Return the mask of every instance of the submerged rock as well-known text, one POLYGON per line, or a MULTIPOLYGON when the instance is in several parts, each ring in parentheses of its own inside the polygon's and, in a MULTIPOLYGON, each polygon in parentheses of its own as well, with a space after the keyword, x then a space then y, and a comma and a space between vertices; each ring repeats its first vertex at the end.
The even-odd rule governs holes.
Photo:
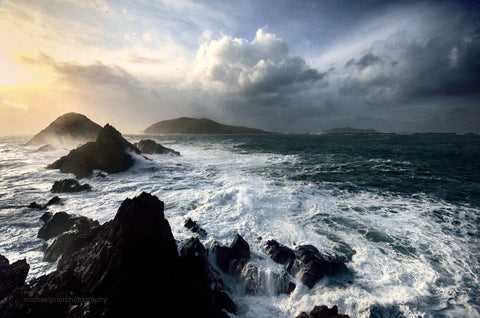
POLYGON ((123 201, 114 219, 83 234, 73 240, 61 257, 56 271, 33 280, 29 284, 15 290, 5 302, 0 302, 0 317, 40 316, 45 317, 115 317, 133 316, 138 317, 157 315, 172 317, 228 317, 227 312, 236 314, 236 307, 222 287, 221 277, 212 270, 207 261, 205 249, 195 239, 181 248, 181 257, 177 251, 177 246, 169 224, 164 215, 164 204, 158 198, 143 192, 140 196, 123 201), (44 298, 81 299, 74 303, 69 301, 49 303, 24 301, 39 297, 44 298))
POLYGON ((157 143, 153 140, 149 139, 143 139, 137 143, 132 144, 139 149, 141 153, 146 154, 168 154, 178 156, 180 156, 180 153, 172 149, 165 147, 162 145, 157 143))
POLYGON ((122 136, 113 126, 107 124, 100 132, 97 137, 95 142, 90 142, 79 147, 73 150, 67 155, 61 158, 48 166, 51 169, 59 169, 64 173, 73 173, 78 178, 82 178, 90 176, 95 168, 109 173, 116 173, 128 170, 134 164, 134 160, 129 152, 140 154, 139 150, 125 139, 122 136))
POLYGON ((50 191, 53 193, 68 193, 84 191, 90 191, 91 189, 90 185, 88 184, 80 184, 77 180, 73 179, 64 179, 59 181, 55 181, 50 191))
POLYGON ((9 260, 2 255, 0 255, 0 300, 4 299, 7 296, 16 288, 23 286, 29 270, 29 265, 27 264, 25 259, 17 261, 9 265, 9 260))
POLYGON ((36 201, 35 201, 31 203, 26 207, 33 209, 45 209, 46 207, 37 203, 36 201))
POLYGON ((330 310, 327 306, 323 305, 321 306, 315 306, 312 311, 308 314, 304 312, 303 312, 296 317, 297 318, 349 318, 349 316, 348 315, 338 314, 338 308, 335 304, 330 310))

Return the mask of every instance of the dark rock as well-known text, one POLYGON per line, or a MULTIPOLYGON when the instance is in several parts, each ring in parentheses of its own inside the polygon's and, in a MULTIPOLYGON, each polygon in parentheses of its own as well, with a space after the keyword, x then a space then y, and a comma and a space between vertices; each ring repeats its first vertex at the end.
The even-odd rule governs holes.
POLYGON ((52 217, 54 215, 50 212, 45 212, 40 218, 40 220, 44 222, 44 223, 48 222, 52 217))
POLYGON ((9 260, 4 256, 0 254, 0 266, 3 265, 9 265, 9 260))
POLYGON ((287 267, 291 267, 291 264, 295 261, 296 257, 295 252, 291 249, 281 244, 274 240, 268 240, 265 246, 265 251, 274 261, 287 267))
POLYGON ((234 259, 250 259, 250 252, 249 245, 243 238, 243 237, 238 234, 237 233, 230 247, 231 253, 231 257, 234 259))
POLYGON ((106 176, 106 174, 101 172, 99 172, 95 175, 98 177, 105 178, 106 176))
POLYGON ((0 301, 6 297, 11 294, 14 289, 23 286, 29 270, 29 265, 27 264, 25 259, 9 264, 9 261, 4 256, 0 255, 0 301))
POLYGON ((97 137, 95 142, 90 142, 79 147, 73 150, 67 155, 61 158, 48 166, 51 169, 59 169, 64 173, 73 173, 78 178, 89 177, 94 169, 102 170, 108 173, 116 173, 128 170, 134 164, 134 160, 129 152, 140 154, 139 150, 122 137, 122 135, 111 125, 107 124, 100 132, 97 137))
POLYGON ((248 243, 237 233, 230 247, 225 247, 218 244, 214 244, 213 250, 215 254, 215 259, 217 264, 222 271, 226 273, 232 274, 230 266, 233 261, 237 259, 244 259, 248 261, 250 258, 250 251, 248 243))
POLYGON ((266 295, 271 294, 275 295, 284 294, 289 294, 294 290, 296 286, 291 280, 290 275, 285 271, 280 273, 272 272, 268 273, 262 270, 252 262, 248 262, 244 259, 237 259, 232 262, 231 271, 235 277, 242 285, 247 294, 256 295, 262 294, 266 295))
POLYGON ((49 200, 46 204, 45 206, 47 206, 61 204, 61 199, 57 196, 55 196, 49 200))
POLYGON ((35 201, 31 203, 28 206, 28 208, 37 209, 45 209, 46 207, 37 203, 35 201))
POLYGON ((349 316, 348 315, 338 314, 338 308, 335 304, 330 310, 327 306, 323 305, 321 306, 315 306, 308 316, 308 314, 304 312, 303 312, 296 317, 297 318, 349 318, 349 316))
POLYGON ((198 317, 229 317, 222 309, 235 314, 237 309, 235 304, 230 298, 227 293, 222 279, 220 275, 208 262, 208 252, 201 243, 198 238, 191 238, 180 247, 180 255, 183 267, 182 271, 187 281, 193 282, 186 291, 186 295, 187 299, 195 299, 195 302, 211 304, 205 311, 197 313, 198 317))
POLYGON ((163 146, 150 139, 143 139, 137 143, 132 144, 139 149, 141 153, 146 154, 168 154, 178 156, 180 156, 180 153, 172 149, 163 146))
POLYGON ((347 271, 345 264, 329 256, 321 254, 318 249, 311 245, 303 245, 297 247, 295 251, 300 263, 299 271, 297 275, 301 279, 302 283, 311 288, 313 287, 318 280, 325 276, 335 275, 347 271))
POLYGON ((67 113, 54 120, 51 124, 36 135, 27 143, 30 145, 47 145, 63 148, 68 148, 72 145, 77 144, 82 144, 89 141, 95 140, 102 127, 95 123, 82 114, 74 113, 67 113))
POLYGON ((195 233, 197 233, 201 236, 206 236, 207 234, 207 232, 199 226, 197 222, 192 220, 191 218, 187 218, 189 219, 185 220, 184 225, 186 228, 195 233))
POLYGON ((77 180, 73 179, 64 179, 59 181, 55 181, 50 191, 53 193, 63 193, 63 192, 67 193, 85 191, 90 191, 91 189, 90 185, 86 184, 80 184, 77 180))
POLYGON ((204 248, 198 240, 182 246, 180 258, 168 221, 164 217, 164 204, 157 198, 143 192, 141 195, 132 199, 126 199, 121 205, 114 219, 76 237, 60 258, 56 271, 33 280, 30 284, 15 290, 5 302, 0 302, 0 317, 112 317, 161 315, 167 317, 228 317, 225 310, 235 314, 235 305, 222 289, 223 283, 220 276, 209 265, 204 248), (93 298, 100 301, 86 301, 77 303, 63 302, 46 303, 24 301, 39 298, 93 298))
POLYGON ((65 232, 70 230, 81 231, 89 230, 93 227, 98 226, 98 222, 83 216, 73 216, 68 214, 64 212, 59 212, 54 214, 52 218, 43 225, 40 229, 37 237, 46 240, 57 236, 65 232))
POLYGON ((56 238, 52 244, 48 245, 44 248, 44 256, 43 261, 50 262, 55 262, 62 254, 71 244, 77 235, 77 233, 71 232, 66 232, 61 234, 58 238, 56 238))
POLYGON ((44 152, 52 151, 56 149, 52 146, 48 144, 47 144, 45 145, 44 145, 38 148, 37 151, 44 152))

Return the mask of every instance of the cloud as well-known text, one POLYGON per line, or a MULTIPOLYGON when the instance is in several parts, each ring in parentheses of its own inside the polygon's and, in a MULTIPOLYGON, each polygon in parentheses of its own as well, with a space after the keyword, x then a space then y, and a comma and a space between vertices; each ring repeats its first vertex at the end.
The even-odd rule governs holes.
POLYGON ((190 79, 193 84, 199 84, 202 89, 224 92, 237 93, 253 96, 273 94, 292 94, 304 89, 325 77, 325 75, 308 66, 303 58, 290 56, 288 45, 274 34, 266 32, 262 29, 258 29, 254 39, 250 41, 242 38, 234 38, 224 35, 220 39, 203 42, 196 54, 194 74, 190 79))

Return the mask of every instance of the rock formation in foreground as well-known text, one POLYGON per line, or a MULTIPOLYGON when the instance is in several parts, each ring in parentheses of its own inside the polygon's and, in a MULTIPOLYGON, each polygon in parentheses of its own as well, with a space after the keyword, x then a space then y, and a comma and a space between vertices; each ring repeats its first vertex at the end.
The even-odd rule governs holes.
POLYGON ((126 199, 121 205, 114 219, 79 235, 74 238, 60 258, 56 272, 34 279, 28 284, 8 290, 8 297, 0 301, 0 317, 134 317, 160 316, 165 317, 228 317, 227 311, 236 314, 236 306, 226 292, 221 277, 208 262, 207 252, 198 239, 194 238, 186 242, 180 249, 180 256, 169 224, 164 215, 164 204, 158 198, 143 192, 141 195, 132 199, 126 199))
POLYGON ((139 149, 141 153, 146 154, 169 154, 171 155, 180 156, 179 152, 169 148, 165 147, 162 145, 157 143, 153 140, 149 139, 143 139, 137 143, 132 144, 139 149))
POLYGON ((212 120, 204 118, 199 119, 195 118, 182 117, 176 119, 160 121, 152 125, 145 130, 144 133, 149 134, 268 134, 269 132, 258 129, 238 126, 232 126, 221 124, 212 120))
MULTIPOLYGON (((102 127, 81 114, 71 112, 63 115, 54 120, 51 124, 33 137, 27 144, 40 146, 41 145, 49 145, 54 148, 71 148, 73 146, 78 145, 95 140, 97 136, 101 131, 102 127)), ((44 150, 48 148, 42 148, 39 150, 44 150)))
POLYGON ((110 173, 116 173, 128 170, 134 164, 134 160, 129 152, 140 154, 140 151, 125 139, 122 136, 113 126, 107 124, 102 128, 95 141, 87 143, 73 150, 67 155, 61 158, 48 166, 48 168, 57 169, 64 173, 73 173, 78 178, 82 178, 90 176, 95 168, 110 173))

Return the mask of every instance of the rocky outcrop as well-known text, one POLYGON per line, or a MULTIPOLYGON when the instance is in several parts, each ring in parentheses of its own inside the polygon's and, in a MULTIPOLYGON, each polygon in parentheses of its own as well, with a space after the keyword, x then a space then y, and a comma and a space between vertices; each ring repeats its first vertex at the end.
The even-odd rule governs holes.
POLYGON ((122 137, 122 135, 111 125, 107 124, 102 128, 95 141, 83 145, 73 150, 67 155, 61 158, 48 166, 51 169, 59 169, 64 173, 72 173, 78 178, 82 178, 90 176, 95 168, 109 173, 116 173, 128 170, 134 163, 134 159, 130 153, 135 153, 140 154, 139 150, 122 137))
POLYGON ((61 204, 61 199, 57 196, 56 196, 51 199, 45 204, 43 204, 45 205, 39 204, 35 201, 29 204, 28 207, 28 208, 37 209, 46 209, 48 206, 53 205, 61 204))
POLYGON ((297 318, 349 318, 349 316, 348 315, 338 314, 338 309, 336 305, 329 309, 327 306, 323 305, 321 306, 315 306, 312 311, 308 314, 304 312, 303 312, 296 317, 297 318))
POLYGON ((61 234, 68 231, 79 231, 77 232, 87 231, 94 227, 99 225, 98 222, 86 217, 82 216, 74 216, 70 215, 65 212, 58 212, 53 215, 40 229, 38 233, 38 238, 48 240, 61 234))
POLYGON ((44 212, 40 218, 41 221, 45 223, 49 221, 53 216, 54 215, 50 212, 45 212, 45 214, 44 212))
POLYGON ((176 119, 160 121, 152 125, 145 130, 144 133, 149 134, 269 134, 269 132, 258 129, 238 126, 231 126, 222 124, 209 119, 203 118, 199 119, 195 118, 182 117, 176 119))
POLYGON ((36 135, 27 143, 30 145, 47 145, 52 148, 47 148, 41 147, 38 151, 47 151, 54 147, 63 148, 71 148, 73 146, 78 145, 95 140, 102 127, 92 121, 82 114, 75 113, 71 112, 63 115, 54 120, 51 124, 36 135))
POLYGON ((272 294, 276 295, 284 293, 290 294, 296 287, 289 275, 286 271, 280 272, 267 272, 258 267, 255 263, 250 261, 251 254, 249 246, 242 236, 237 234, 229 248, 216 244, 213 249, 215 256, 216 263, 222 271, 234 277, 242 286, 246 294, 272 294))
POLYGON ((157 143, 153 140, 149 139, 143 139, 136 143, 132 144, 139 149, 141 153, 146 154, 168 154, 176 156, 180 156, 180 153, 172 149, 165 147, 162 145, 157 143))
POLYGON ((217 244, 214 246, 213 251, 215 254, 216 263, 223 272, 228 273, 232 273, 231 265, 233 261, 237 261, 241 259, 248 261, 250 258, 250 251, 248 243, 238 233, 229 247, 222 246, 217 244))
POLYGON ((50 192, 55 193, 68 193, 84 191, 90 191, 92 187, 88 184, 80 184, 77 180, 73 179, 62 179, 64 180, 55 181, 50 191, 50 192))
POLYGON ((303 245, 296 247, 295 251, 281 244, 274 240, 271 240, 266 243, 265 248, 266 253, 276 262, 283 265, 288 272, 293 275, 299 277, 303 284, 311 288, 322 278, 325 276, 329 276, 343 273, 348 271, 344 263, 327 255, 321 254, 317 248, 311 245, 303 245))
POLYGON ((181 247, 180 256, 168 222, 164 216, 164 203, 148 193, 143 193, 132 199, 126 199, 121 205, 114 219, 75 238, 60 258, 56 271, 33 280, 27 285, 14 291, 5 301, 0 302, 0 317, 20 317, 28 315, 34 317, 123 317, 127 316, 204 317, 228 318, 227 312, 236 313, 236 308, 226 292, 222 288, 223 284, 219 275, 209 267, 204 249, 199 242, 194 240, 181 247), (61 302, 46 303, 27 300, 38 299, 68 299, 61 302))
POLYGON ((184 227, 188 229, 194 233, 197 233, 199 236, 204 237, 208 234, 207 233, 196 221, 194 221, 190 218, 188 218, 184 223, 184 227))
POLYGON ((0 256, 0 300, 1 300, 12 293, 14 289, 23 286, 29 270, 29 265, 27 264, 25 259, 17 261, 10 265, 8 259, 1 255, 0 256))
POLYGON ((297 257, 300 262, 299 271, 297 275, 305 285, 312 289, 316 282, 325 276, 329 276, 343 273, 348 271, 345 264, 327 255, 321 254, 318 249, 311 245, 304 245, 296 247, 295 251, 297 257))

